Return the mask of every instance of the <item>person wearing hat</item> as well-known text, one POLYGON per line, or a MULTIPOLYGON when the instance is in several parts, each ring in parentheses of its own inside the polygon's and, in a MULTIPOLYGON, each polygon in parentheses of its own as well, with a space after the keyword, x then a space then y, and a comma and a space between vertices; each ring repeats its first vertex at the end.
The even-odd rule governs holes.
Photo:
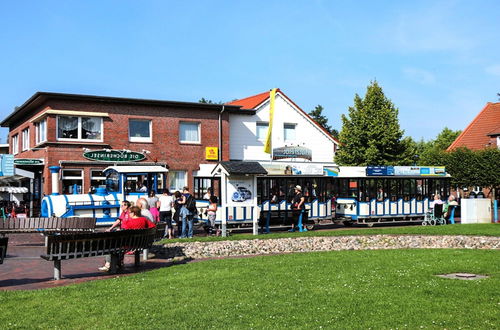
POLYGON ((299 184, 294 187, 295 195, 292 201, 292 209, 294 218, 294 222, 290 231, 294 231, 295 227, 298 226, 299 231, 307 231, 303 225, 302 224, 302 216, 305 209, 305 198, 302 193, 302 188, 299 184))

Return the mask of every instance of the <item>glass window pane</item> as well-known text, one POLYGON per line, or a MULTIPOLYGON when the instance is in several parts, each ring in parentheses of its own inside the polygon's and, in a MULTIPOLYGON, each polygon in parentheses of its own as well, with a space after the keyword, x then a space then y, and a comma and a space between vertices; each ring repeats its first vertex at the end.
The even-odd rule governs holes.
POLYGON ((185 171, 170 171, 168 174, 169 185, 169 189, 171 192, 175 192, 177 190, 182 192, 182 188, 187 185, 186 184, 187 172, 185 171))
POLYGON ((269 126, 268 123, 257 123, 256 126, 256 135, 259 140, 263 140, 266 138, 268 127, 269 126))
POLYGON ((294 124, 284 124, 284 140, 287 141, 293 141, 296 139, 295 130, 296 125, 294 124))
POLYGON ((130 120, 129 123, 129 137, 132 138, 136 137, 139 138, 151 138, 150 125, 151 121, 147 120, 130 120))
POLYGON ((180 131, 179 133, 181 142, 198 142, 200 141, 199 136, 199 123, 180 123, 180 131))
POLYGON ((100 140, 101 138, 101 130, 102 118, 96 117, 82 117, 81 119, 82 123, 82 127, 81 138, 84 139, 100 140))
POLYGON ((78 117, 73 117, 59 116, 58 119, 58 138, 74 139, 78 139, 78 117))

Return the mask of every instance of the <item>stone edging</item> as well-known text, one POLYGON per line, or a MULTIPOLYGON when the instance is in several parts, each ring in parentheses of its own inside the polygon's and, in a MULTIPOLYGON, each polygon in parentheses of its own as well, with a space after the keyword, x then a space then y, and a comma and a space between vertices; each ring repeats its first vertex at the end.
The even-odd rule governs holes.
POLYGON ((197 259, 224 257, 289 253, 323 251, 356 250, 395 249, 428 248, 481 249, 500 249, 500 237, 480 236, 440 236, 418 235, 376 235, 368 236, 361 235, 357 236, 333 236, 305 237, 270 239, 240 240, 233 240, 209 242, 184 242, 164 244, 161 252, 167 259, 182 256, 197 259))

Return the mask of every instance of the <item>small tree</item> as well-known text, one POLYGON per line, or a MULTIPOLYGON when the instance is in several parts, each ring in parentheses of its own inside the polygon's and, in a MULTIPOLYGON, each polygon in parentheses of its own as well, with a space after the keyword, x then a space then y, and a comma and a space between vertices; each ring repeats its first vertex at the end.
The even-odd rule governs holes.
POLYGON ((317 105, 314 110, 313 110, 308 113, 310 117, 327 131, 335 138, 338 138, 338 131, 334 129, 329 125, 328 124, 328 118, 322 114, 322 113, 324 109, 321 105, 317 105))
POLYGON ((203 96, 198 102, 198 103, 211 104, 221 104, 225 103, 221 101, 218 102, 215 102, 209 99, 205 99, 203 96))
POLYGON ((349 107, 349 111, 348 116, 342 114, 342 120, 343 124, 339 137, 342 146, 336 155, 336 163, 343 165, 351 165, 355 166, 370 165, 395 165, 404 164, 410 162, 413 156, 407 148, 412 144, 412 140, 407 139, 403 141, 403 130, 400 129, 398 118, 398 110, 390 100, 386 98, 381 88, 375 80, 367 87, 367 91, 363 99, 356 93, 354 100, 354 106, 349 107))

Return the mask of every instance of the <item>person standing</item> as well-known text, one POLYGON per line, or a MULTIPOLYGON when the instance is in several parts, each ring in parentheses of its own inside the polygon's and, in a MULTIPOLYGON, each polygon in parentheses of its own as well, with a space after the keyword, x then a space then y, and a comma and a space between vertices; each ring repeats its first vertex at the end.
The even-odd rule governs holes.
POLYGON ((156 223, 160 220, 159 217, 159 212, 157 204, 159 199, 158 196, 157 198, 154 191, 150 191, 147 199, 149 210, 151 213, 153 217, 155 223, 156 223))
POLYGON ((158 198, 157 206, 159 210, 159 218, 161 222, 166 222, 166 231, 164 237, 168 237, 169 239, 173 238, 172 210, 172 208, 174 205, 174 197, 170 193, 168 189, 165 189, 162 195, 158 198))
POLYGON ((294 188, 295 194, 292 201, 292 211, 294 218, 294 222, 290 231, 292 231, 293 232, 296 226, 298 227, 299 231, 307 231, 303 225, 302 223, 302 219, 305 208, 305 198, 302 193, 302 189, 300 185, 296 185, 294 188))
POLYGON ((215 230, 216 232, 216 236, 220 236, 220 229, 216 229, 216 225, 215 224, 217 208, 218 208, 217 201, 217 197, 216 197, 212 195, 210 198, 210 202, 209 206, 207 210, 207 216, 210 223, 211 229, 210 227, 212 234, 215 230))
POLYGON ((191 205, 193 197, 189 192, 189 189, 186 185, 183 189, 182 197, 180 201, 178 202, 181 206, 180 213, 180 217, 182 221, 182 229, 181 238, 193 238, 193 219, 194 215, 191 209, 191 205))
POLYGON ((177 228, 177 237, 180 237, 182 233, 181 231, 182 225, 181 217, 180 216, 180 211, 182 206, 183 205, 179 204, 182 200, 182 195, 179 191, 175 191, 174 196, 174 209, 175 213, 173 215, 173 220, 175 221, 177 228))

